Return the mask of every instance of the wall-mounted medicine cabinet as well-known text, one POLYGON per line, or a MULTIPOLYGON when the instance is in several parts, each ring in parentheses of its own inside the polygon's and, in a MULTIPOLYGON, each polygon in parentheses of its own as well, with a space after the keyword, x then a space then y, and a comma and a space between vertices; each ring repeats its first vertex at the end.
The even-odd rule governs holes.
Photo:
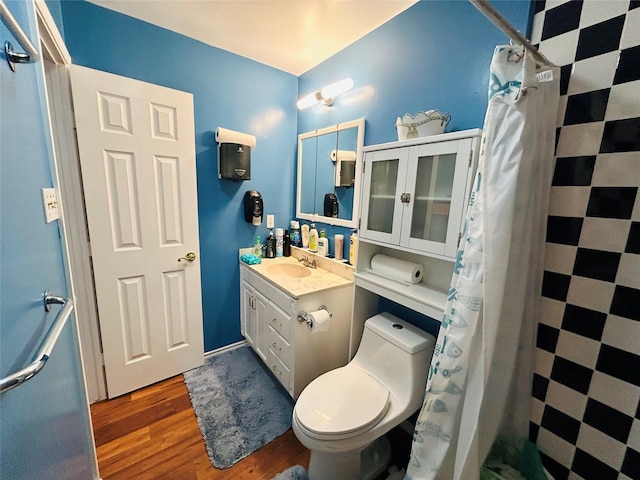
POLYGON ((304 133, 298 136, 298 159, 297 182, 296 216, 301 219, 346 227, 357 228, 361 186, 362 154, 365 120, 359 119, 304 133))

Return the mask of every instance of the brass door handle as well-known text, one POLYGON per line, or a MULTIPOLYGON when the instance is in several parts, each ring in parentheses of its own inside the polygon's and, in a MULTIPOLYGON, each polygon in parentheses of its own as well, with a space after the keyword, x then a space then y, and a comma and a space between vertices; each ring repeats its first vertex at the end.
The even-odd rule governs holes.
POLYGON ((193 252, 188 252, 185 257, 180 257, 177 262, 182 262, 180 261, 185 260, 189 262, 193 262, 196 258, 196 254, 193 252))

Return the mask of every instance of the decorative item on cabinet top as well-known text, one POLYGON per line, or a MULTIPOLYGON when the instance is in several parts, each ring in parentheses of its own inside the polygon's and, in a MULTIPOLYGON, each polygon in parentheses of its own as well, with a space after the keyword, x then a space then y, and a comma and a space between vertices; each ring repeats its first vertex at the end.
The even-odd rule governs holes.
POLYGON ((433 109, 425 112, 420 110, 414 117, 407 113, 402 118, 398 117, 396 121, 397 132, 399 141, 428 136, 442 134, 445 128, 451 120, 451 115, 448 113, 444 114, 437 110, 433 109))

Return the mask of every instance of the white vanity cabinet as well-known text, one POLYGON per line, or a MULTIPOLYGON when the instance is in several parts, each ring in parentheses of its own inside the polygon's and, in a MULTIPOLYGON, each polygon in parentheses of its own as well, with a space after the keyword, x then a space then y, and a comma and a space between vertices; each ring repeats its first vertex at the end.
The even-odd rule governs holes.
POLYGON ((441 319, 446 302, 462 225, 476 169, 482 130, 476 129, 364 147, 363 188, 357 262, 354 277, 355 287, 354 291, 353 324, 350 349, 354 355, 366 319, 378 312, 378 298, 383 297, 437 320, 441 319), (423 280, 417 285, 387 278, 371 270, 371 260, 377 253, 424 265, 423 280))
POLYGON ((242 334, 253 347, 263 361, 266 361, 266 356, 267 352, 265 331, 268 301, 265 297, 248 283, 242 280, 241 291, 242 306, 241 311, 241 330, 242 334))
POLYGON ((480 130, 472 130, 364 147, 364 174, 360 238, 385 243, 409 250, 453 258, 457 249, 460 228, 477 159, 480 130))
POLYGON ((347 364, 348 354, 352 304, 352 281, 345 281, 344 285, 301 295, 297 297, 283 290, 247 265, 241 263, 240 272, 241 304, 241 333, 275 376, 294 399, 298 397, 306 385, 321 374, 347 364), (323 304, 332 315, 327 331, 314 331, 305 323, 296 321, 299 311, 311 312, 319 309, 323 304))

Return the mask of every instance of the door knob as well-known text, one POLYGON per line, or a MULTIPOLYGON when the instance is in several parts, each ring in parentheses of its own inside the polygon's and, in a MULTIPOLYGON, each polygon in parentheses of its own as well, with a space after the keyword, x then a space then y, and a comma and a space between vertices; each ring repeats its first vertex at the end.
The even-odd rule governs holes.
POLYGON ((193 262, 196 258, 196 254, 193 252, 188 252, 185 257, 180 257, 177 262, 182 262, 180 261, 185 260, 189 262, 193 262))

